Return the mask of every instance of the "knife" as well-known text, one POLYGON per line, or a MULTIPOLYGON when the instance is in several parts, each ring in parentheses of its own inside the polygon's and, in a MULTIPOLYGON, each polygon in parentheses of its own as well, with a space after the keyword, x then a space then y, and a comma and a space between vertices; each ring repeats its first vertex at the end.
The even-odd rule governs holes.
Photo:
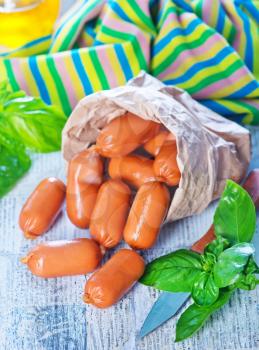
MULTIPOLYGON (((177 314, 180 308, 186 303, 190 296, 190 293, 183 293, 162 292, 162 293, 154 304, 144 322, 139 333, 138 337, 142 338, 153 331, 172 317, 177 314)), ((259 209, 259 169, 253 169, 249 174, 245 181, 244 180, 243 186, 246 190, 251 196, 256 207, 256 209, 259 209)), ((196 242, 192 245, 191 249, 196 252, 202 253, 205 246, 209 243, 215 238, 213 225, 212 224, 208 231, 196 242)), ((259 252, 257 249, 255 257, 258 264, 259 262, 259 252)), ((259 241, 259 236, 255 235, 254 240, 259 241)))

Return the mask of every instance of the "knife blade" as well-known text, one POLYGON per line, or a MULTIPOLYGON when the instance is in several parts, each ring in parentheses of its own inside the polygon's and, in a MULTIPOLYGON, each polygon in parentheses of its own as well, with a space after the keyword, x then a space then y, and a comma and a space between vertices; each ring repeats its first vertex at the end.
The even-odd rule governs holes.
MULTIPOLYGON (((186 303, 190 296, 190 293, 182 293, 162 292, 152 307, 142 326, 138 336, 142 338, 150 333, 166 322, 168 320, 174 316, 185 303, 186 303)), ((254 202, 257 209, 259 209, 259 169, 253 169, 249 174, 245 181, 244 180, 243 186, 248 192, 251 196, 254 202)), ((206 233, 196 242, 192 245, 191 249, 197 252, 201 253, 206 245, 215 238, 213 224, 206 233)), ((258 264, 259 262, 259 250, 257 250, 255 258, 258 264)), ((254 237, 254 243, 259 242, 259 234, 254 237)), ((259 164, 256 162, 258 167, 259 164)))

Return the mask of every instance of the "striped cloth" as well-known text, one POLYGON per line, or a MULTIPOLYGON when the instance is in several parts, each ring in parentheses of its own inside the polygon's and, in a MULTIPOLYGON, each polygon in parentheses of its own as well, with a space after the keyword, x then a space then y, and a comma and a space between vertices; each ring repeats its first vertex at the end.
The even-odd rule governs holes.
POLYGON ((20 48, 18 58, 15 53, 0 55, 0 79, 9 79, 14 90, 22 88, 29 94, 42 97, 45 102, 60 105, 68 116, 80 98, 93 92, 122 85, 142 70, 147 71, 169 85, 175 85, 188 91, 192 96, 203 104, 222 115, 247 124, 259 125, 259 61, 256 56, 259 52, 259 0, 105 0, 84 0, 77 2, 66 15, 59 20, 51 38, 40 38, 24 47, 20 48), (48 53, 30 56, 32 46, 37 53, 37 46, 45 40, 49 41, 48 53), (24 56, 20 58, 22 50, 24 56))

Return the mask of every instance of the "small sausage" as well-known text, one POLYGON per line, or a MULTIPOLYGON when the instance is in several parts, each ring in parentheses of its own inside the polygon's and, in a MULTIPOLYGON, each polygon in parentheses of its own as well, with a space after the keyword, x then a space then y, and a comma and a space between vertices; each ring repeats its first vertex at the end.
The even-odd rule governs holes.
POLYGON ((159 182, 150 182, 141 186, 138 191, 131 207, 124 231, 124 239, 127 244, 136 249, 147 249, 153 246, 157 238, 161 226, 165 218, 168 209, 170 198, 169 192, 165 185, 159 182))
POLYGON ((85 303, 92 304, 99 308, 106 308, 111 306, 121 299, 127 292, 144 273, 145 265, 143 258, 139 254, 132 250, 126 249, 122 249, 117 252, 98 270, 92 275, 86 283, 83 299, 85 303))
POLYGON ((155 181, 155 177, 153 167, 153 160, 148 159, 144 157, 132 155, 122 157, 112 158, 109 163, 108 171, 111 178, 116 179, 121 179, 125 181, 138 188, 143 184, 151 181, 155 181))
POLYGON ((37 246, 30 251, 27 256, 21 259, 21 262, 27 264, 28 268, 34 275, 45 278, 75 275, 83 275, 95 270, 100 263, 102 258, 102 253, 99 245, 94 240, 86 238, 78 238, 80 239, 68 240, 52 241, 43 243, 37 246))
POLYGON ((163 130, 150 140, 145 143, 143 147, 147 152, 154 156, 156 156, 159 152, 162 146, 166 140, 174 140, 175 138, 173 134, 167 131, 163 130))
POLYGON ((176 160, 177 156, 177 147, 175 141, 166 141, 161 148, 158 154, 155 158, 154 163, 154 172, 157 179, 164 182, 170 186, 174 186, 178 185, 180 180, 181 174, 176 160))
POLYGON ((204 249, 209 243, 215 239, 214 225, 212 225, 209 229, 206 234, 205 234, 197 241, 192 245, 191 250, 192 250, 199 253, 203 253, 204 249))
POLYGON ((19 225, 24 234, 25 238, 34 239, 48 231, 56 219, 62 207, 63 202, 65 198, 66 188, 62 181, 53 177, 42 180, 26 201, 21 211, 19 218, 19 225))
POLYGON ((122 238, 123 231, 126 220, 126 218, 129 208, 131 193, 129 187, 119 180, 108 180, 107 182, 103 183, 99 190, 95 206, 92 215, 90 223, 90 233, 93 238, 106 248, 110 248, 116 246, 122 238))
POLYGON ((78 227, 83 228, 89 227, 91 215, 93 210, 99 189, 103 179, 103 162, 97 151, 92 147, 74 156, 68 166, 67 188, 66 203, 68 216, 71 222, 78 227))
POLYGON ((126 113, 126 114, 120 117, 114 119, 107 125, 103 128, 97 138, 96 143, 97 148, 100 154, 106 157, 114 157, 123 156, 128 154, 141 145, 153 137, 159 132, 160 124, 149 120, 145 120, 129 112, 126 113))

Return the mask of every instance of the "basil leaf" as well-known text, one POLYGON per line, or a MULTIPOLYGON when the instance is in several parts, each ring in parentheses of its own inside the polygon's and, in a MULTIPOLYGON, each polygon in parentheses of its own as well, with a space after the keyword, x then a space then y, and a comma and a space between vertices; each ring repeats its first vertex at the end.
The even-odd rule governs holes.
POLYGON ((193 304, 186 309, 181 316, 178 321, 176 327, 176 342, 181 341, 191 336, 201 328, 205 322, 211 315, 211 314, 219 309, 228 302, 231 296, 233 291, 221 291, 217 301, 213 304, 209 306, 201 306, 193 304))
POLYGON ((249 259, 245 269, 245 274, 256 273, 258 274, 259 272, 259 268, 255 261, 253 256, 252 255, 249 259))
POLYGON ((214 216, 214 226, 216 237, 221 236, 227 239, 232 245, 241 242, 250 242, 252 239, 255 231, 256 221, 256 213, 254 204, 249 194, 240 186, 231 180, 227 180, 225 189, 220 200, 214 216))
POLYGON ((191 292, 192 290, 193 284, 202 271, 201 256, 197 253, 187 250, 182 249, 171 253, 154 260, 146 266, 145 272, 143 276, 141 277, 140 282, 146 285, 155 287, 161 290, 169 291, 174 292, 191 292))
POLYGON ((24 146, 19 142, 6 136, 1 130, 0 133, 0 197, 6 194, 15 184, 28 170, 30 168, 31 162, 29 157, 26 153, 24 146))
POLYGON ((221 236, 219 236, 215 239, 205 247, 204 252, 204 254, 210 253, 215 255, 217 257, 229 246, 229 242, 224 238, 221 236))
POLYGON ((240 289, 247 290, 251 290, 255 289, 259 281, 254 274, 250 274, 246 275, 245 274, 241 276, 240 280, 236 283, 236 287, 240 289))
POLYGON ((8 84, 2 82, 0 89, 0 130, 10 137, 20 141, 28 148, 37 152, 49 152, 59 150, 61 146, 61 133, 66 121, 66 118, 62 111, 56 107, 46 105, 41 99, 27 96, 23 91, 13 92, 9 91, 8 84))
POLYGON ((220 254, 217 262, 214 266, 214 280, 216 285, 221 288, 228 286, 236 282, 239 278, 241 274, 244 270, 247 263, 250 257, 254 252, 255 250, 253 245, 248 243, 239 243, 227 249, 220 254))
POLYGON ((207 272, 202 272, 197 278, 194 283, 193 286, 192 293, 192 297, 195 303, 199 305, 203 305, 205 306, 213 304, 217 299, 219 295, 219 289, 215 284, 212 274, 211 274, 207 272))

